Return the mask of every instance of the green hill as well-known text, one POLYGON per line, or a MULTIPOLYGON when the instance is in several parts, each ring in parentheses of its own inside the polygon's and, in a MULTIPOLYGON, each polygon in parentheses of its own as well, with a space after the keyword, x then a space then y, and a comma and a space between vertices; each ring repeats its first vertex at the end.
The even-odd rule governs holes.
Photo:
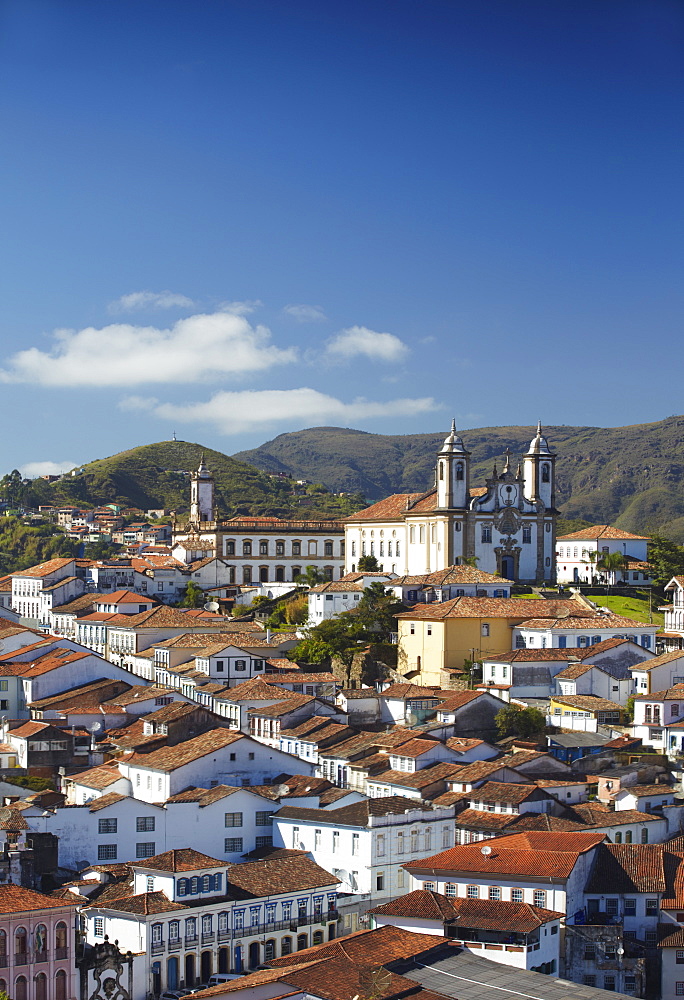
MULTIPOLYGON (((547 426, 544 431, 557 454, 557 501, 565 518, 584 518, 593 523, 611 523, 630 531, 639 532, 656 528, 675 541, 684 542, 684 417, 675 416, 653 423, 611 428, 576 426, 547 426)), ((449 427, 432 434, 382 435, 331 427, 318 427, 279 436, 258 448, 236 454, 235 458, 271 472, 281 472, 320 482, 335 491, 361 491, 372 501, 394 492, 423 491, 433 482, 435 455, 449 427)), ((462 432, 463 441, 472 454, 474 484, 490 474, 494 460, 500 464, 507 446, 515 459, 526 450, 535 428, 514 426, 472 429, 462 432)))
POLYGON ((274 478, 250 465, 198 444, 180 441, 168 441, 138 447, 85 465, 81 473, 41 488, 42 502, 81 504, 88 507, 103 503, 116 503, 141 509, 164 508, 184 512, 189 508, 189 473, 198 467, 202 454, 215 479, 217 507, 221 516, 245 514, 308 518, 317 517, 341 517, 365 504, 362 497, 336 497, 320 487, 303 490, 287 479, 274 478))

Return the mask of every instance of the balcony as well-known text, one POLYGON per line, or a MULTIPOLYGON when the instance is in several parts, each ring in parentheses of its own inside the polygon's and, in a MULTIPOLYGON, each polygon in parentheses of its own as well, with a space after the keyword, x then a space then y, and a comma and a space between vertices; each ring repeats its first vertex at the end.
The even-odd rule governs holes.
POLYGON ((0 955, 0 968, 7 968, 9 963, 7 954, 4 954, 0 955))
POLYGON ((185 943, 186 947, 195 947, 198 943, 199 940, 197 934, 185 937, 185 943))
POLYGON ((15 966, 28 964, 28 960, 29 958, 28 953, 20 953, 14 955, 14 964, 15 966))
POLYGON ((151 945, 151 954, 153 955, 162 953, 165 949, 165 941, 153 941, 151 945))
POLYGON ((47 950, 42 951, 34 953, 33 960, 36 963, 43 963, 48 961, 49 956, 47 950))
POLYGON ((214 943, 216 936, 215 932, 202 932, 201 939, 202 939, 202 944, 214 943))
POLYGON ((169 939, 168 944, 168 951, 177 951, 181 950, 182 946, 182 938, 176 938, 174 939, 169 939))

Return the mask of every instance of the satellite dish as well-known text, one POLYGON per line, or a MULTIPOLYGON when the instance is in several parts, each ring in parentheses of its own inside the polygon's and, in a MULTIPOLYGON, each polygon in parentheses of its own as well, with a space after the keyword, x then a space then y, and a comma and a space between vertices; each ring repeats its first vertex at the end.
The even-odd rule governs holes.
POLYGON ((350 875, 348 871, 343 869, 338 869, 335 873, 340 880, 349 884, 350 882, 350 875))
POLYGON ((95 720, 88 728, 91 733, 95 733, 99 731, 99 730, 103 728, 103 724, 95 720))
POLYGON ((374 969, 364 969, 359 972, 359 984, 363 990, 365 995, 373 1000, 384 995, 390 986, 391 982, 391 973, 386 969, 382 967, 374 969))
POLYGON ((492 848, 488 845, 486 845, 481 848, 481 854, 486 857, 488 857, 492 852, 492 848))
POLYGON ((203 609, 209 612, 214 612, 219 610, 220 606, 218 602, 214 601, 210 601, 203 605, 203 609))
POLYGON ((289 786, 286 784, 281 784, 275 789, 276 795, 279 798, 285 796, 287 796, 290 790, 289 786))
POLYGON ((406 716, 406 721, 410 727, 418 723, 418 716, 413 712, 409 712, 406 716))

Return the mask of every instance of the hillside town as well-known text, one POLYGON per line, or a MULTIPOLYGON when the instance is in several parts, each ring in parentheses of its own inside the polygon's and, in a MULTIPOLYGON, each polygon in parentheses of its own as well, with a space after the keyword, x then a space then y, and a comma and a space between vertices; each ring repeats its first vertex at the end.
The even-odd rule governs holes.
POLYGON ((60 557, 12 573, 0 581, 0 989, 15 1000, 87 998, 104 981, 111 1000, 177 1000, 194 992, 198 997, 478 999, 491 991, 544 998, 617 994, 656 999, 684 995, 684 577, 674 576, 664 587, 663 623, 628 617, 606 606, 611 591, 626 595, 653 586, 648 539, 605 524, 557 535, 553 451, 540 426, 519 462, 510 453, 482 484, 472 483, 467 448, 453 425, 435 459, 435 483, 423 493, 393 495, 337 522, 218 516, 212 473, 203 460, 189 478, 189 511, 167 527, 117 526, 121 511, 57 509, 53 516, 66 531, 118 529, 123 550, 110 558, 60 557), (352 636, 339 654, 310 656, 315 637, 327 629, 352 636))

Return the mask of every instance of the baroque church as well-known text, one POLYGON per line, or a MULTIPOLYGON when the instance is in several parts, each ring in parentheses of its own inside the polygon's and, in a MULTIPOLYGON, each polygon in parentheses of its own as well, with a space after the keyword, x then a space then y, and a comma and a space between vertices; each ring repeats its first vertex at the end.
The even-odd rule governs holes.
POLYGON ((384 571, 405 575, 418 575, 434 572, 474 559, 479 570, 521 583, 553 581, 555 572, 555 526, 558 513, 555 507, 555 456, 542 432, 540 423, 527 451, 513 472, 509 451, 501 473, 495 467, 483 486, 471 486, 470 454, 457 434, 454 422, 437 456, 434 485, 424 493, 395 494, 356 513, 345 522, 346 570, 354 572, 361 555, 375 556, 384 571))

